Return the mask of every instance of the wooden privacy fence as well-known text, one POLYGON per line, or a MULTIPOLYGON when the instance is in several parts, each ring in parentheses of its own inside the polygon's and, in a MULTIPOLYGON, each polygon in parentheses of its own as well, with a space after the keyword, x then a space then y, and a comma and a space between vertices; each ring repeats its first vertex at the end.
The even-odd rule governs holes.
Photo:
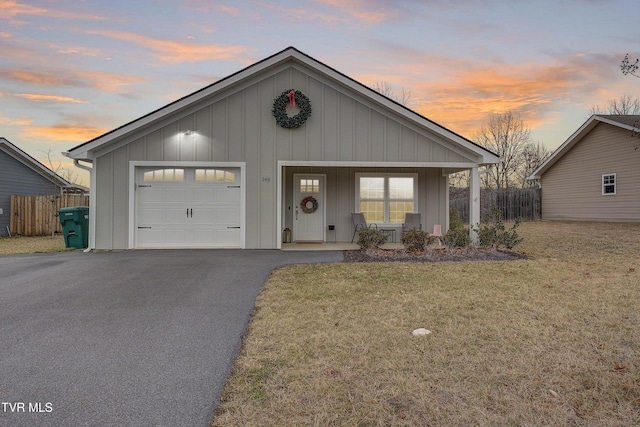
POLYGON ((58 216, 58 210, 61 208, 77 206, 89 206, 89 195, 79 195, 67 194, 65 195, 25 196, 21 195, 11 195, 10 210, 11 208, 10 227, 10 231, 12 235, 34 236, 49 235, 55 232, 61 233, 62 231, 58 216))
MULTIPOLYGON (((485 218, 491 211, 491 207, 496 206, 503 214, 505 221, 513 221, 519 218, 527 221, 531 221, 540 219, 542 210, 541 201, 541 189, 523 189, 503 190, 481 189, 480 204, 480 210, 481 218, 485 218)), ((455 197, 450 199, 450 208, 455 209, 460 219, 465 223, 469 223, 469 193, 467 188, 466 191, 458 192, 455 197)))

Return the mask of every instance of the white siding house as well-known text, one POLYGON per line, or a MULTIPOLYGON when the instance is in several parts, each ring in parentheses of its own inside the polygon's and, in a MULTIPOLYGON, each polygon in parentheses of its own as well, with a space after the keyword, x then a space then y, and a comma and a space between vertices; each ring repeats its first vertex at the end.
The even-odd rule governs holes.
POLYGON ((542 219, 626 222, 640 222, 640 141, 638 131, 639 116, 593 115, 567 140, 531 175, 530 179, 539 180, 542 190, 542 219))
POLYGON ((436 223, 448 227, 448 174, 469 169, 474 180, 471 195, 476 223, 479 219, 478 167, 499 161, 496 155, 291 47, 280 52, 158 110, 65 152, 73 160, 91 163, 90 248, 106 249, 192 247, 280 248, 284 228, 292 230, 292 241, 349 242, 354 234, 351 213, 363 211, 369 222, 388 228, 400 228, 406 212, 421 212, 424 229, 430 231, 436 223), (285 113, 280 101, 287 100, 285 120, 303 122, 299 127, 287 128, 277 122, 273 112, 285 113), (298 103, 294 109, 286 94, 292 90, 298 103), (305 122, 301 119, 309 104, 311 111, 305 122))

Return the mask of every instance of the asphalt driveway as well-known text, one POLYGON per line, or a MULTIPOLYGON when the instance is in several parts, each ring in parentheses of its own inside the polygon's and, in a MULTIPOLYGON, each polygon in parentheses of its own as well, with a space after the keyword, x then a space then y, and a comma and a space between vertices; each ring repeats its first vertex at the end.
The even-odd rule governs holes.
POLYGON ((342 253, 332 251, 299 252, 266 250, 152 250, 94 253, 68 252, 64 253, 0 257, 0 425, 23 426, 133 425, 174 426, 207 426, 241 345, 241 340, 260 289, 273 269, 286 264, 342 261, 342 253))

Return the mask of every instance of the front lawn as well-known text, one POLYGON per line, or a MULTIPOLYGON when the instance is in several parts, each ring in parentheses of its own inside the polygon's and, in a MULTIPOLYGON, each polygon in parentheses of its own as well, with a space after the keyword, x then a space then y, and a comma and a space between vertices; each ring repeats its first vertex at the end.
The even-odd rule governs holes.
POLYGON ((0 237, 0 255, 36 253, 57 252, 66 250, 63 235, 55 235, 54 237, 48 236, 35 236, 31 237, 21 236, 14 236, 10 237, 6 236, 0 237))
POLYGON ((518 231, 526 240, 515 249, 531 257, 525 260, 503 261, 407 263, 402 262, 288 266, 274 272, 262 291, 241 352, 213 420, 212 426, 316 425, 320 426, 517 425, 528 426, 573 425, 629 426, 640 422, 640 224, 608 224, 553 222, 523 223, 518 231), (415 338, 410 332, 417 328, 428 328, 433 334, 415 338))

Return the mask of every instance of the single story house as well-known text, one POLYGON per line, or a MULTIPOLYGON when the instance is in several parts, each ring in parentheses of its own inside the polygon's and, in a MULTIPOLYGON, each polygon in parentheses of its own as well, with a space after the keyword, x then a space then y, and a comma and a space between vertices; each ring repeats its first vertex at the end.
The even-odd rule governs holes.
POLYGON ((386 97, 296 49, 290 47, 183 98, 63 153, 91 172, 90 249, 167 248, 280 248, 285 234, 294 242, 351 242, 354 230, 351 212, 364 212, 368 222, 399 231, 406 212, 421 213, 423 229, 431 231, 437 223, 445 232, 448 225, 448 174, 463 170, 471 171, 472 221, 479 222, 479 190, 478 167, 500 161, 495 154, 386 97))
POLYGON ((542 218, 550 220, 576 220, 593 221, 640 222, 640 143, 639 132, 640 115, 593 115, 533 172, 529 179, 538 180, 542 189, 542 218))
POLYGON ((11 216, 11 195, 24 195, 31 196, 64 194, 69 192, 73 193, 78 192, 83 193, 86 188, 70 183, 55 173, 40 162, 4 138, 0 136, 0 235, 8 235, 11 216))

